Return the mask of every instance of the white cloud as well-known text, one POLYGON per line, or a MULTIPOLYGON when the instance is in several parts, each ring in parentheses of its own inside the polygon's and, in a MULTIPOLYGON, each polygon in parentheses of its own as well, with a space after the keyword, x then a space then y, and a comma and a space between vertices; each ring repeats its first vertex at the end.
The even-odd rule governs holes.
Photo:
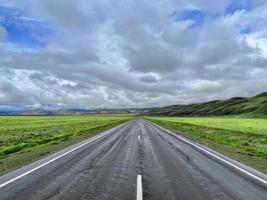
POLYGON ((252 95, 266 90, 267 84, 265 80, 267 47, 266 32, 266 4, 251 11, 238 11, 231 15, 221 15, 205 20, 201 26, 192 27, 193 20, 177 21, 170 15, 177 10, 194 8, 207 12, 222 12, 228 1, 220 1, 220 5, 202 0, 183 1, 183 0, 166 2, 133 0, 123 1, 95 1, 90 3, 82 0, 78 3, 70 0, 66 1, 43 0, 39 1, 28 0, 22 1, 15 0, 6 2, 29 13, 33 19, 44 21, 55 28, 55 32, 44 48, 36 49, 28 49, 8 43, 0 45, 0 80, 2 85, 1 90, 0 104, 19 104, 36 106, 49 105, 61 107, 97 108, 106 107, 138 107, 159 106, 177 103, 189 103, 242 95, 252 95), (245 34, 240 33, 240 29, 249 25, 254 26, 252 32, 245 34))

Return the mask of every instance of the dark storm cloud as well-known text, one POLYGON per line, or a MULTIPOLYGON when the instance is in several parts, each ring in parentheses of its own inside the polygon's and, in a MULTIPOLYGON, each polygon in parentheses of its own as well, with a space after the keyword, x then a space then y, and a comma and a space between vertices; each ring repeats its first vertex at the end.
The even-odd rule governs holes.
POLYGON ((46 24, 53 30, 45 41, 45 45, 40 48, 32 47, 28 48, 3 40, 8 37, 8 32, 0 24, 0 94, 1 104, 13 104, 19 102, 24 105, 39 107, 46 105, 62 108, 75 107, 83 108, 138 107, 159 106, 177 103, 189 103, 242 95, 252 95, 266 90, 267 86, 266 78, 267 44, 266 38, 267 32, 266 3, 258 4, 251 10, 238 9, 234 12, 228 13, 224 10, 229 4, 228 0, 218 2, 202 0, 185 1, 181 0, 168 2, 141 0, 96 1, 90 2, 82 0, 77 1, 67 0, 54 1, 50 0, 27 0, 23 1, 15 0, 8 0, 2 4, 19 10, 26 15, 25 19, 35 20, 35 23, 46 24), (194 17, 189 15, 185 20, 177 20, 172 13, 185 11, 191 11, 198 10, 208 17, 204 18, 202 23, 196 25, 194 17))
POLYGON ((28 102, 28 100, 24 93, 17 88, 11 83, 7 81, 0 81, 0 103, 4 105, 9 105, 10 103, 14 105, 22 105, 28 102))
POLYGON ((167 72, 174 71, 179 65, 179 57, 176 52, 175 52, 170 49, 164 49, 164 47, 156 46, 158 45, 152 44, 154 45, 142 46, 142 48, 134 49, 128 51, 128 57, 130 64, 130 68, 132 71, 145 72, 167 72))
POLYGON ((139 79, 144 82, 150 83, 154 83, 158 82, 157 78, 155 76, 151 75, 144 75, 139 78, 139 79))

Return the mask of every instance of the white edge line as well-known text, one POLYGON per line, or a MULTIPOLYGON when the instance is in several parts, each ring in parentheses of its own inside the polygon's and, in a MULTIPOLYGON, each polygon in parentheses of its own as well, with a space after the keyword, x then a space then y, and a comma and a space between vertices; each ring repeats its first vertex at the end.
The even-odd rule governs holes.
POLYGON ((142 200, 143 198, 142 183, 142 176, 141 175, 137 175, 137 187, 136 200, 142 200))
POLYGON ((74 151, 94 141, 102 137, 103 137, 111 132, 115 129, 121 127, 123 124, 109 130, 105 133, 101 135, 97 136, 86 142, 66 152, 46 162, 20 175, 1 184, 0 187, 1 188, 2 188, 7 185, 27 175, 47 165, 57 160, 74 151))
POLYGON ((141 137, 140 139, 140 135, 138 135, 138 139, 140 142, 141 137))
POLYGON ((260 182, 266 185, 267 187, 267 181, 253 174, 238 166, 222 158, 211 152, 188 140, 176 134, 175 134, 168 130, 158 125, 151 122, 150 123, 162 129, 172 135, 176 137, 184 142, 193 146, 211 156, 216 158, 217 159, 238 170, 250 177, 255 179, 260 182))

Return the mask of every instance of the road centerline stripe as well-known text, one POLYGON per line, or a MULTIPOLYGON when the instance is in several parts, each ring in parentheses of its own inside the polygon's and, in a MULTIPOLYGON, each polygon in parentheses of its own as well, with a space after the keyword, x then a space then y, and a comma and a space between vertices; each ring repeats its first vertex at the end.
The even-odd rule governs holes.
POLYGON ((142 175, 137 175, 137 187, 136 200, 143 200, 143 191, 142 186, 143 188, 142 183, 142 175))

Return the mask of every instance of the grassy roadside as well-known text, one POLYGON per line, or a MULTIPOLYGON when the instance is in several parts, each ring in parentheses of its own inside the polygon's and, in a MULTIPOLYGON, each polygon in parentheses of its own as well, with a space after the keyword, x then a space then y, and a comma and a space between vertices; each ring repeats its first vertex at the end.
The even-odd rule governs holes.
POLYGON ((0 117, 0 175, 2 175, 17 168, 25 165, 59 150, 93 136, 97 134, 129 120, 133 118, 128 116, 54 116, 52 117, 38 116, 32 117, 0 117))
POLYGON ((267 127, 267 120, 263 120, 259 122, 252 121, 255 119, 241 119, 219 118, 190 118, 156 117, 145 117, 149 120, 178 134, 182 135, 224 154, 261 171, 267 173, 267 132, 263 132, 267 127), (261 127, 258 123, 262 123, 261 127))

